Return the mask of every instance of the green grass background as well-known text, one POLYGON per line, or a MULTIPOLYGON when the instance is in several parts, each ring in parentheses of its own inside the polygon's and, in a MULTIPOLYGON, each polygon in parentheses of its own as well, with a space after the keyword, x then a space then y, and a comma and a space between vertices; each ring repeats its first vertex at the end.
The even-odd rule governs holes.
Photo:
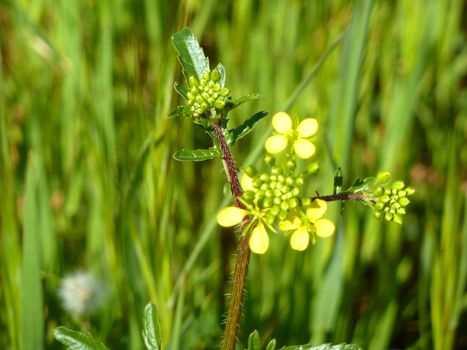
MULTIPOLYGON (((252 256, 240 341, 244 344, 250 332, 257 328, 266 340, 276 336, 279 345, 302 343, 354 342, 366 349, 459 349, 467 347, 467 195, 467 80, 466 9, 463 0, 357 1, 238 0, 234 1, 80 0, 3 0, 0 7, 0 349, 61 349, 51 333, 58 324, 91 332, 113 349, 142 349, 141 320, 144 304, 150 299, 158 308, 165 349, 213 349, 220 344, 235 247, 234 233, 220 229, 213 220, 214 213, 232 199, 222 193, 226 180, 220 162, 180 163, 171 158, 176 149, 209 146, 208 136, 188 120, 167 119, 169 113, 180 101, 172 85, 182 77, 170 36, 185 26, 191 27, 214 66, 221 61, 227 69, 227 84, 234 97, 257 91, 265 98, 233 112, 232 126, 261 109, 272 113, 287 108, 293 116, 318 118, 320 125, 318 144, 321 173, 308 186, 309 192, 331 193, 335 164, 342 166, 345 184, 385 169, 417 190, 403 225, 374 221, 369 210, 357 204, 347 205, 342 215, 338 203, 330 206, 338 228, 334 238, 319 241, 304 253, 292 252, 285 239, 276 235, 266 256, 252 256), (74 320, 63 311, 56 293, 61 277, 80 268, 92 271, 104 281, 108 298, 104 307, 86 321, 74 320), (343 31, 345 35, 297 96, 291 96, 343 31)), ((268 118, 233 150, 239 165, 254 163, 260 168, 263 137, 270 129, 268 118)))

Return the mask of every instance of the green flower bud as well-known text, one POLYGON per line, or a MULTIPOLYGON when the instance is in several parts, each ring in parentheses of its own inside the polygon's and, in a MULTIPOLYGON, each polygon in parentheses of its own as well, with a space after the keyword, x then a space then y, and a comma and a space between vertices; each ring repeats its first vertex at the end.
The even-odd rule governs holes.
POLYGON ((406 212, 406 211, 404 207, 400 207, 402 208, 398 208, 396 212, 397 213, 402 215, 407 213, 406 212))
POLYGON ((300 176, 296 178, 295 181, 295 186, 302 186, 304 182, 303 176, 300 176))
POLYGON ((272 215, 277 216, 279 214, 280 210, 280 209, 279 205, 276 205, 272 207, 270 212, 272 215))
POLYGON ((252 181, 252 183, 253 187, 258 188, 260 188, 263 183, 260 178, 254 178, 252 181))
POLYGON ((376 177, 376 182, 380 184, 385 184, 389 179, 391 174, 389 173, 391 172, 379 172, 376 177))
POLYGON ((402 217, 398 214, 394 214, 393 219, 393 221, 399 224, 402 224, 402 217))
POLYGON ((276 189, 277 185, 277 182, 275 181, 270 181, 269 184, 269 188, 274 189, 272 190, 276 189))
POLYGON ((189 101, 193 101, 195 99, 195 95, 190 91, 187 93, 187 97, 189 101))
POLYGON ((268 208, 272 206, 273 204, 273 199, 270 197, 266 197, 263 202, 263 206, 264 208, 268 208))
POLYGON ((295 197, 299 195, 300 194, 300 190, 299 189, 295 187, 296 188, 294 188, 289 192, 291 195, 295 197))
POLYGON ((384 220, 391 221, 393 218, 393 214, 392 214, 388 212, 389 213, 386 213, 384 218, 386 219, 384 220))
POLYGON ((224 97, 227 97, 229 94, 229 89, 225 88, 222 88, 220 91, 220 95, 224 97))
POLYGON ((284 220, 286 219, 288 215, 288 211, 286 210, 281 210, 278 216, 279 220, 284 220))
POLYGON ((248 176, 253 178, 254 177, 256 173, 256 169, 252 166, 248 166, 242 169, 244 173, 248 175, 248 176))
POLYGON ((266 156, 265 154, 264 160, 265 164, 270 166, 274 164, 274 157, 270 156, 272 155, 267 154, 266 156))
POLYGON ((379 200, 380 201, 384 203, 386 203, 390 201, 390 197, 389 196, 385 194, 386 195, 381 196, 379 200))
POLYGON ((190 87, 194 87, 198 86, 198 81, 194 76, 190 76, 188 80, 189 85, 190 87))
POLYGON ((306 172, 311 175, 317 173, 319 169, 319 165, 318 162, 313 162, 307 167, 306 172))
POLYGON ((293 170, 291 171, 295 170, 296 166, 296 162, 292 160, 288 160, 290 161, 287 161, 286 167, 290 170, 293 170))
POLYGON ((267 183, 264 183, 259 187, 261 190, 265 190, 264 191, 268 189, 269 187, 267 183))
POLYGON ((398 196, 401 197, 406 197, 407 195, 407 191, 405 190, 402 190, 398 191, 398 196))
POLYGON ((293 186, 295 182, 294 178, 293 178, 289 176, 289 177, 286 178, 285 183, 289 186, 293 186))
POLYGON ((206 82, 210 80, 210 73, 211 72, 207 71, 205 72, 204 72, 202 76, 202 80, 206 81, 206 82))
POLYGON ((275 189, 274 192, 275 197, 280 197, 282 194, 280 190, 279 189, 275 189))
POLYGON ((205 80, 201 80, 199 83, 199 87, 204 89, 205 86, 206 88, 207 82, 205 80))
POLYGON ((213 87, 215 86, 215 83, 212 81, 209 81, 207 86, 208 86, 210 90, 214 88, 213 87))
POLYGON ((265 197, 269 198, 273 197, 273 191, 271 189, 267 189, 269 190, 266 190, 264 194, 265 196, 265 197))
POLYGON ((270 180, 271 181, 275 181, 273 182, 277 181, 277 175, 272 174, 272 176, 271 174, 269 178, 270 180))
POLYGON ((382 211, 384 209, 385 205, 383 202, 378 201, 375 205, 375 210, 378 211, 382 211))
MULTIPOLYGON (((276 166, 273 166, 271 169, 271 174, 276 175, 280 174, 281 172, 280 168, 276 166)), ((277 178, 277 177, 273 180, 275 181, 277 178)))
POLYGON ((373 193, 376 197, 380 197, 383 194, 384 190, 381 186, 376 187, 373 191, 373 193))
POLYGON ((296 198, 292 198, 288 200, 289 207, 293 209, 298 207, 299 203, 297 199, 296 198))
POLYGON ((410 200, 406 197, 402 197, 404 198, 400 198, 399 201, 400 205, 404 207, 408 205, 410 202, 410 200))
POLYGON ((381 218, 382 214, 380 211, 374 211, 373 213, 374 217, 378 219, 381 218))
POLYGON ((209 104, 210 105, 214 105, 215 104, 215 100, 211 97, 210 96, 207 100, 207 101, 209 104))
POLYGON ((275 205, 280 205, 282 201, 281 198, 277 197, 274 197, 273 202, 275 205))
POLYGON ((412 187, 408 187, 404 190, 407 192, 407 195, 413 195, 415 193, 415 189, 411 188, 412 187))
POLYGON ((221 75, 219 71, 217 69, 213 69, 215 70, 211 71, 210 77, 212 81, 217 82, 221 79, 221 75))
POLYGON ((290 191, 290 187, 285 185, 286 186, 282 186, 281 189, 280 189, 283 194, 288 193, 290 191))
POLYGON ((221 86, 219 84, 215 84, 212 89, 213 89, 214 92, 216 92, 216 96, 218 95, 217 93, 221 90, 221 86))
POLYGON ((289 209, 289 205, 287 201, 283 201, 280 206, 282 210, 288 211, 287 210, 289 209))
POLYGON ((262 173, 259 177, 260 180, 264 182, 268 182, 270 178, 269 179, 269 174, 265 173, 262 173))
POLYGON ((285 177, 282 175, 278 175, 277 180, 279 183, 284 183, 285 181, 285 177))
POLYGON ((224 108, 225 104, 226 103, 222 100, 218 99, 214 102, 214 106, 216 109, 220 109, 224 108))
POLYGON ((259 190, 255 193, 257 194, 257 198, 261 199, 262 198, 265 196, 265 191, 263 190, 259 190))
POLYGON ((397 190, 402 190, 404 187, 405 186, 403 181, 397 180, 398 181, 394 181, 391 185, 391 188, 397 190))

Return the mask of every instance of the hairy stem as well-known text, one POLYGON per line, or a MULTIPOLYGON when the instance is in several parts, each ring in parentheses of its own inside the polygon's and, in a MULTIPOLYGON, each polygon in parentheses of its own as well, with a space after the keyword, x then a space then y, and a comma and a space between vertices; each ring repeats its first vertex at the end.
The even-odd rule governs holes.
MULTIPOLYGON (((250 251, 248 243, 249 233, 241 234, 237 251, 237 258, 234 273, 226 326, 224 334, 223 350, 234 350, 236 345, 239 323, 242 309, 250 255, 250 251)), ((225 170, 231 189, 234 199, 235 207, 244 208, 244 206, 239 199, 242 195, 242 191, 238 177, 238 172, 231 153, 220 126, 215 124, 213 128, 222 153, 222 157, 225 170)), ((242 224, 242 230, 247 225, 249 220, 245 219, 242 224)))

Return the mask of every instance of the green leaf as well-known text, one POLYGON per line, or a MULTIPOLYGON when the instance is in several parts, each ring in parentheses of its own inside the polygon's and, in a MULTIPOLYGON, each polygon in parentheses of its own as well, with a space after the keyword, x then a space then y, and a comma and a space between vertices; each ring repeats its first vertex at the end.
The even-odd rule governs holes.
POLYGON ((247 102, 254 101, 262 98, 262 95, 261 95, 257 93, 252 93, 243 96, 232 102, 231 101, 230 109, 232 109, 236 108, 242 104, 246 103, 247 102))
POLYGON ((373 177, 368 177, 364 179, 363 180, 359 179, 345 192, 360 193, 370 192, 373 187, 375 183, 375 178, 373 177))
POLYGON ((145 307, 144 311, 143 326, 144 327, 142 333, 145 345, 148 350, 157 350, 161 349, 161 333, 160 326, 158 320, 157 311, 155 307, 152 303, 148 303, 145 307))
POLYGON ((61 326, 54 329, 53 333, 56 340, 67 346, 67 349, 72 350, 109 350, 106 346, 100 342, 94 339, 91 335, 71 330, 65 327, 61 326))
POLYGON ((177 82, 174 83, 174 88, 176 92, 180 94, 180 95, 186 99, 187 99, 188 88, 186 84, 181 84, 177 82))
POLYGON ((256 113, 237 128, 228 130, 227 141, 229 145, 233 145, 236 141, 242 138, 252 131, 258 121, 265 117, 269 113, 262 111, 256 113))
POLYGON ((275 339, 272 339, 267 345, 265 349, 266 350, 275 350, 277 345, 275 339))
POLYGON ((279 350, 360 350, 362 349, 358 346, 354 344, 340 344, 336 345, 328 344, 324 344, 317 346, 312 346, 308 344, 309 345, 297 345, 284 347, 279 350))
POLYGON ((188 80, 189 76, 194 76, 197 80, 201 80, 202 74, 209 70, 209 62, 197 40, 189 28, 184 28, 184 29, 176 33, 172 37, 172 43, 178 54, 178 58, 182 68, 184 76, 188 80))
POLYGON ((338 167, 334 175, 334 186, 333 184, 334 189, 334 193, 336 194, 340 193, 342 189, 343 179, 342 171, 340 167, 338 167))
POLYGON ((183 161, 201 161, 208 160, 216 158, 220 156, 220 152, 219 150, 214 148, 213 148, 208 149, 186 150, 180 150, 176 152, 173 156, 176 160, 183 161))
POLYGON ((248 341, 248 350, 261 350, 260 345, 260 338, 259 334, 257 330, 254 330, 250 335, 248 341))

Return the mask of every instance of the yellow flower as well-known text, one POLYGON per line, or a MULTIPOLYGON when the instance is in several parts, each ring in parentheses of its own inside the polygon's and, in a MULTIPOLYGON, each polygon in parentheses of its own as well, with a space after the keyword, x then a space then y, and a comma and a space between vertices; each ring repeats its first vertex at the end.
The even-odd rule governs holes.
POLYGON ((292 120, 288 114, 284 112, 277 112, 272 119, 272 125, 277 134, 269 137, 266 141, 265 146, 268 153, 274 154, 282 152, 286 147, 289 141, 292 143, 295 154, 302 159, 308 159, 317 151, 314 145, 309 139, 318 131, 318 123, 316 119, 312 118, 307 118, 300 122, 296 129, 293 128, 292 120))
POLYGON ((219 224, 220 225, 224 227, 229 227, 234 226, 241 223, 244 217, 248 214, 247 210, 231 206, 230 206, 223 209, 217 214, 216 219, 219 224))
MULTIPOLYGON (((254 253, 259 254, 264 254, 267 250, 269 246, 269 238, 261 216, 255 216, 254 221, 256 221, 256 226, 252 229, 251 234, 249 240, 249 244, 250 248, 254 253)), ((234 226, 241 223, 244 217, 249 214, 256 215, 248 210, 231 206, 223 209, 218 213, 216 219, 219 224, 224 227, 229 227, 234 226)))
POLYGON ((327 210, 327 205, 325 201, 321 200, 314 200, 306 210, 306 214, 300 217, 296 216, 291 220, 287 220, 279 222, 279 228, 284 231, 293 231, 290 241, 291 249, 302 251, 308 247, 310 239, 310 233, 313 243, 315 240, 315 235, 321 237, 329 237, 334 233, 335 229, 334 223, 330 220, 321 218, 327 210))
POLYGON ((252 231, 249 240, 249 244, 251 251, 257 254, 264 254, 267 250, 269 246, 269 240, 267 232, 264 226, 260 221, 252 231))

